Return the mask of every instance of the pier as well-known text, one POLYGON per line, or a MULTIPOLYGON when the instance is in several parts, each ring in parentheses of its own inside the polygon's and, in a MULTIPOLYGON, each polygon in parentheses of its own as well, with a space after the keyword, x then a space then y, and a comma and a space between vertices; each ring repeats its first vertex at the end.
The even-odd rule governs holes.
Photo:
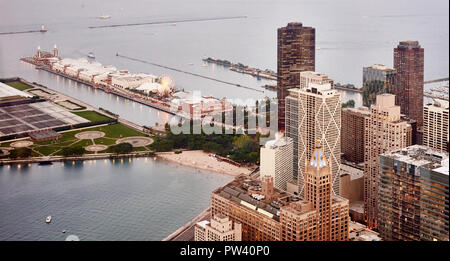
POLYGON ((230 61, 226 60, 215 59, 210 57, 202 59, 204 62, 216 64, 223 66, 230 69, 231 70, 236 72, 250 75, 259 78, 276 81, 278 77, 276 72, 272 71, 268 69, 263 70, 255 68, 249 67, 240 63, 231 63, 230 61))
POLYGON ((182 70, 176 68, 170 67, 152 62, 148 61, 123 55, 117 53, 116 56, 130 60, 147 64, 163 68, 170 70, 179 72, 206 79, 218 82, 225 84, 234 86, 258 92, 264 93, 264 91, 254 88, 238 84, 217 79, 211 77, 198 74, 182 70))

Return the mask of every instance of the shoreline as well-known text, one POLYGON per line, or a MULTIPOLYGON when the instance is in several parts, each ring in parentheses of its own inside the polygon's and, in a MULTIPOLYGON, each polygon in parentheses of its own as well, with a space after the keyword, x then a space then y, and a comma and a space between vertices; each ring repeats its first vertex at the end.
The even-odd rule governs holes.
POLYGON ((244 174, 250 174, 251 170, 246 167, 238 167, 233 165, 229 163, 223 162, 218 161, 214 158, 209 153, 198 150, 193 150, 189 151, 183 151, 179 154, 175 154, 174 152, 159 152, 154 155, 159 159, 160 159, 176 163, 180 165, 192 168, 224 174, 235 177, 244 174))

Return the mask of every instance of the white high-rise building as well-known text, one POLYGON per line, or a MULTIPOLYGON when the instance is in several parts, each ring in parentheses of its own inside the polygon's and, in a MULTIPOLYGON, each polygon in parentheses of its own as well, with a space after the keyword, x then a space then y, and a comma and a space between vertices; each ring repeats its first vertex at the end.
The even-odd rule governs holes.
POLYGON ((332 88, 331 83, 318 84, 310 83, 308 87, 304 89, 289 89, 289 94, 286 98, 286 131, 286 136, 293 139, 293 164, 294 178, 297 179, 299 195, 303 195, 304 189, 304 182, 305 162, 309 160, 314 149, 317 140, 321 140, 324 152, 326 157, 330 162, 332 170, 332 184, 333 194, 339 195, 339 178, 341 143, 340 137, 341 127, 341 106, 340 93, 336 90, 332 88))
POLYGON ((435 100, 431 103, 424 105, 423 118, 424 123, 423 128, 423 145, 436 150, 442 152, 446 151, 447 145, 449 141, 449 102, 442 100, 435 100))
POLYGON ((276 135, 276 139, 268 141, 260 150, 260 177, 269 176, 273 177, 274 183, 274 187, 278 189, 286 191, 287 189, 287 182, 293 179, 293 143, 291 138, 285 137, 277 133, 276 135))
POLYGON ((196 241, 242 241, 242 224, 234 222, 229 219, 230 218, 220 213, 215 215, 214 215, 210 222, 206 220, 198 222, 195 226, 194 239, 196 241))

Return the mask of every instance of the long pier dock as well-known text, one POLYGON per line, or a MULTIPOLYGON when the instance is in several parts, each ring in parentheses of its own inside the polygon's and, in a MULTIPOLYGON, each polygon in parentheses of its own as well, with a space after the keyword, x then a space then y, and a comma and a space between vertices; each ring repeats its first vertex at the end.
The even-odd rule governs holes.
POLYGON ((143 63, 148 64, 159 67, 174 71, 175 71, 187 74, 206 79, 218 82, 229 85, 235 86, 241 88, 247 89, 258 92, 264 93, 264 91, 254 88, 230 82, 225 81, 202 75, 195 73, 190 72, 167 66, 147 61, 140 59, 127 56, 117 53, 116 56, 130 60, 143 63))
POLYGON ((175 20, 155 21, 149 22, 135 23, 117 24, 107 25, 95 26, 91 26, 87 27, 90 29, 105 28, 122 27, 133 26, 147 25, 166 24, 181 23, 192 22, 211 21, 224 20, 239 19, 243 19, 248 17, 246 16, 231 16, 229 17, 221 17, 203 18, 183 19, 175 20))
POLYGON ((24 31, 8 32, 0 32, 0 35, 6 35, 19 34, 34 33, 42 33, 46 31, 36 30, 27 30, 29 31, 24 31))

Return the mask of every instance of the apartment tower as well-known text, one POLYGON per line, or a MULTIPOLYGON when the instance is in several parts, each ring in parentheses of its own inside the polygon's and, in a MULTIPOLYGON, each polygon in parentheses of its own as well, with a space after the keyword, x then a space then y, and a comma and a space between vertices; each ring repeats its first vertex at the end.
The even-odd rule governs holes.
POLYGON ((434 149, 441 152, 446 151, 449 140, 449 102, 442 100, 435 100, 431 103, 424 105, 423 118, 424 122, 423 129, 423 145, 434 149))
POLYGON ((449 168, 448 154, 435 151, 425 146, 416 145, 380 155, 380 173, 378 215, 378 228, 380 235, 384 240, 393 241, 449 241, 449 168))
POLYGON ((294 177, 298 183, 298 194, 304 196, 304 180, 305 166, 304 162, 311 157, 311 154, 314 150, 316 141, 321 140, 325 155, 331 163, 332 173, 332 189, 334 194, 339 195, 339 176, 341 145, 340 135, 341 133, 341 108, 340 93, 336 90, 331 88, 331 83, 321 84, 310 83, 308 88, 302 89, 290 89, 289 94, 286 98, 286 136, 292 138, 293 142, 293 165, 294 177))
POLYGON ((357 108, 342 108, 341 119, 341 152, 344 154, 344 158, 349 161, 356 163, 364 162, 364 135, 367 121, 370 117, 370 110, 366 107, 361 107, 357 108))
POLYGON ((278 78, 277 85, 278 113, 278 125, 279 131, 284 132, 285 130, 285 99, 288 94, 288 89, 293 88, 299 88, 300 84, 300 72, 307 71, 315 71, 315 28, 311 27, 305 27, 300 23, 295 22, 293 23, 288 23, 287 27, 278 28, 277 61, 277 74, 278 78))
POLYGON ((364 137, 365 145, 364 180, 364 212, 367 226, 372 229, 376 229, 378 225, 377 219, 378 215, 378 206, 379 166, 379 155, 390 151, 403 148, 411 145, 411 127, 406 121, 401 119, 400 107, 395 105, 395 95, 389 94, 381 94, 376 97, 376 104, 372 104, 371 109, 371 114, 366 126, 364 137))
POLYGON ((396 81, 392 93, 396 95, 396 104, 401 107, 401 113, 406 115, 409 118, 417 122, 417 129, 421 131, 423 124, 423 103, 424 81, 424 49, 420 46, 418 41, 401 41, 398 46, 394 50, 394 68, 396 71, 396 81))
POLYGON ((260 177, 271 176, 273 179, 275 188, 286 191, 287 189, 287 182, 293 179, 293 143, 291 138, 285 137, 277 133, 275 138, 277 139, 268 141, 265 145, 261 147, 260 152, 260 177))

